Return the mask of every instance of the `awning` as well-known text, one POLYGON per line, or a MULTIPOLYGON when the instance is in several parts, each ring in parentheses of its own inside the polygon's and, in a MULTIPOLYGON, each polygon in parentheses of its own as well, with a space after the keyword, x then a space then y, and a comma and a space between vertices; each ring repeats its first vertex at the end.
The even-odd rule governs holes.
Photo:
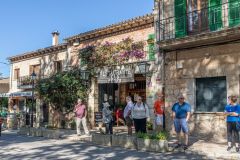
POLYGON ((0 93, 0 97, 9 97, 9 93, 0 93))
POLYGON ((6 93, 0 93, 0 97, 32 97, 32 92, 31 91, 29 92, 20 92, 6 93))

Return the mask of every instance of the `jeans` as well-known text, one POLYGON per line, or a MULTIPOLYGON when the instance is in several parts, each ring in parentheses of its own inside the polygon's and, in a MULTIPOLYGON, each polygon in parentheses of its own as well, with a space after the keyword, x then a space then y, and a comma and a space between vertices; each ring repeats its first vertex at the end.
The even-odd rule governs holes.
POLYGON ((86 122, 86 117, 81 118, 77 118, 76 116, 76 124, 77 134, 79 134, 80 136, 81 132, 81 123, 82 123, 85 134, 89 134, 89 133, 86 122))
POLYGON ((146 133, 146 118, 142 118, 144 119, 133 119, 134 121, 135 130, 136 134, 138 132, 146 133))
POLYGON ((112 121, 108 123, 105 123, 106 134, 113 134, 113 122, 112 121))
POLYGON ((236 128, 236 122, 227 122, 227 134, 228 142, 232 142, 239 143, 239 136, 238 132, 236 128))

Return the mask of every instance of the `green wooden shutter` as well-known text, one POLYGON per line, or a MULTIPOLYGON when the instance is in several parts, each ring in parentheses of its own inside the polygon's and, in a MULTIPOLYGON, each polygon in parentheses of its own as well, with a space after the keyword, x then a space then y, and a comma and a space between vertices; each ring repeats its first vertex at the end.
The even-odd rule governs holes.
POLYGON ((155 60, 155 45, 154 44, 155 34, 149 34, 148 37, 148 58, 151 62, 151 60, 155 60))
POLYGON ((186 34, 186 0, 175 0, 174 7, 175 5, 175 38, 177 38, 184 37, 186 34))
POLYGON ((232 27, 240 24, 240 0, 229 0, 229 10, 228 8, 229 16, 229 26, 232 27))
POLYGON ((209 0, 209 27, 211 31, 215 31, 221 29, 222 27, 222 0, 209 0))

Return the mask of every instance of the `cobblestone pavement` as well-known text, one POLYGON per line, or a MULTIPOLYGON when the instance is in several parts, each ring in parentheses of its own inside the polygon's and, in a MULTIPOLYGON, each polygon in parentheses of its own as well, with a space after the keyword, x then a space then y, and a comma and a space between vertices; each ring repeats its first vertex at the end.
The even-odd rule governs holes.
POLYGON ((14 132, 5 131, 0 139, 0 159, 3 160, 23 160, 27 159, 31 160, 44 159, 61 159, 92 160, 133 160, 142 159, 146 160, 157 159, 165 160, 174 159, 189 159, 187 160, 196 159, 217 159, 215 158, 210 158, 202 154, 197 153, 193 151, 181 152, 155 153, 146 152, 142 152, 134 150, 130 150, 116 147, 107 147, 96 145, 92 143, 88 142, 72 141, 69 139, 62 139, 58 140, 48 139, 41 137, 34 137, 22 136, 18 135, 14 132))

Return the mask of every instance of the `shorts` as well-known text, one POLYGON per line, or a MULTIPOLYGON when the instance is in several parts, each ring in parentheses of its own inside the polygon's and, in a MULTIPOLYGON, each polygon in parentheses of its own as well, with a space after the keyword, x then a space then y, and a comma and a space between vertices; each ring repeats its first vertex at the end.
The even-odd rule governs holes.
POLYGON ((132 119, 128 116, 125 118, 126 124, 129 128, 130 127, 134 124, 133 123, 132 119))
POLYGON ((180 133, 182 129, 183 133, 188 133, 189 129, 188 130, 188 125, 186 121, 186 118, 182 118, 180 119, 176 118, 174 119, 174 123, 175 131, 178 133, 180 133))

